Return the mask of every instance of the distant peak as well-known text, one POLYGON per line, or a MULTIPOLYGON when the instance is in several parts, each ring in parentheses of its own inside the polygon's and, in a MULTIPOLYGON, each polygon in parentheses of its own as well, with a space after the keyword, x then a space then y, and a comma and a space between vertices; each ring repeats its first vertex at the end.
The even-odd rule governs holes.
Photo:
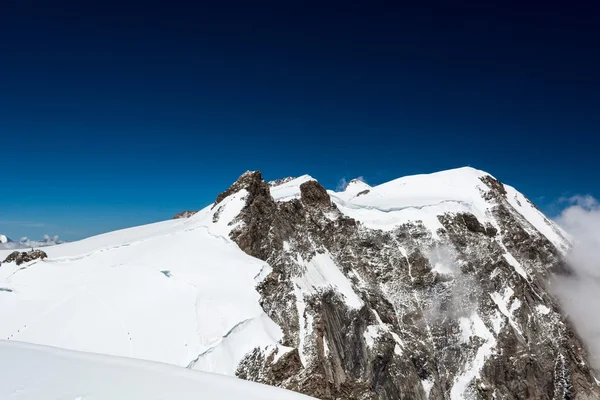
POLYGON ((358 185, 370 187, 362 177, 358 177, 353 179, 348 182, 348 186, 353 185, 358 185))
POLYGON ((269 186, 271 187, 275 187, 289 182, 297 178, 295 177, 290 177, 292 176, 284 178, 274 180, 269 182, 269 186))
POLYGON ((340 185, 338 188, 338 192, 343 192, 347 194, 350 193, 355 195, 360 192, 370 191, 371 186, 366 183, 362 177, 358 177, 351 180, 344 185, 340 185))
POLYGON ((198 212, 196 211, 198 210, 186 210, 178 213, 173 216, 173 219, 182 219, 189 218, 198 212))

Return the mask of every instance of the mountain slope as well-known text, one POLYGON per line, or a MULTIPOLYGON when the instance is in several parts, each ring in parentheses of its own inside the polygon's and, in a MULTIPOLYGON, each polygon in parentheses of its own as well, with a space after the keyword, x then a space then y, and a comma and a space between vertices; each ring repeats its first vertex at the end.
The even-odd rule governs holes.
POLYGON ((569 247, 568 237, 515 190, 482 171, 463 168, 432 174, 401 178, 372 188, 359 180, 350 183, 344 192, 328 192, 310 176, 265 183, 259 172, 246 172, 210 206, 186 219, 179 219, 125 230, 48 248, 48 260, 25 265, 3 264, 0 270, 0 338, 165 362, 200 370, 218 372, 296 390, 322 399, 457 399, 468 398, 539 399, 598 398, 600 394, 587 361, 585 350, 545 285, 552 273, 569 273, 561 258, 569 247))
POLYGON ((194 372, 164 364, 145 362, 136 360, 74 352, 55 348, 15 342, 0 341, 0 382, 0 398, 26 400, 69 399, 84 400, 88 399, 101 400, 205 399, 216 400, 307 400, 311 398, 264 385, 255 384, 218 375, 194 372))
POLYGON ((236 215, 242 207, 244 192, 229 197, 221 214, 222 223, 213 223, 213 214, 209 209, 189 219, 170 221, 115 232, 72 243, 47 248, 48 260, 25 265, 3 264, 0 273, 0 338, 50 345, 64 348, 165 362, 185 367, 190 365, 206 371, 233 374, 240 358, 255 346, 276 345, 282 331, 264 313, 258 303, 259 297, 254 288, 263 273, 268 273, 268 265, 245 254, 226 237, 229 230, 226 219, 236 215))

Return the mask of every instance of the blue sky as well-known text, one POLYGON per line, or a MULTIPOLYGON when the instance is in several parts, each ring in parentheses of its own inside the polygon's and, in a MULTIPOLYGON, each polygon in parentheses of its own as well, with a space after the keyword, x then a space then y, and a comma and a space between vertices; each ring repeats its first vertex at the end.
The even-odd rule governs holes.
POLYGON ((533 5, 522 2, 508 7, 497 4, 450 6, 448 2, 411 7, 370 2, 359 5, 318 2, 232 2, 221 7, 170 2, 54 2, 9 1, 0 18, 0 135, 2 146, 2 173, 0 177, 0 231, 14 238, 50 234, 72 240, 109 230, 166 219, 182 209, 198 209, 208 204, 244 171, 260 169, 267 179, 309 173, 331 189, 343 178, 362 176, 373 185, 398 177, 468 165, 487 171, 523 192, 550 215, 560 211, 559 197, 586 193, 600 198, 597 154, 600 132, 600 70, 598 10, 592 5, 555 4, 533 5))

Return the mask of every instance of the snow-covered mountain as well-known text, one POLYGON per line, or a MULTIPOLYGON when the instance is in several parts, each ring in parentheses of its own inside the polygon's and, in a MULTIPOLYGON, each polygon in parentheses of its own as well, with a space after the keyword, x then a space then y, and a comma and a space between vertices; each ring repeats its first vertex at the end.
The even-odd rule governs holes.
POLYGON ((101 400, 157 400, 172 399, 183 400, 190 399, 225 400, 309 400, 310 397, 276 388, 219 375, 187 370, 164 364, 145 362, 128 358, 122 358, 75 352, 49 347, 16 342, 0 341, 0 399, 46 400, 50 399, 101 400))
MULTIPOLYGON (((76 350, 157 361, 203 371, 216 372, 299 391, 323 399, 530 399, 600 398, 600 394, 584 348, 556 301, 548 294, 547 283, 552 274, 569 273, 562 259, 569 246, 568 236, 514 188, 504 185, 484 171, 464 168, 432 174, 406 177, 372 187, 361 181, 351 181, 343 192, 327 191, 309 175, 266 183, 259 172, 246 172, 210 206, 186 218, 127 229, 45 249, 48 259, 18 266, 6 262, 0 269, 0 339, 25 341, 76 350)), ((0 260, 10 252, 0 250, 0 260)))
POLYGON ((51 246, 59 244, 64 243, 64 241, 60 240, 58 236, 51 237, 45 234, 42 240, 32 240, 27 237, 23 237, 17 242, 13 241, 5 235, 0 235, 0 249, 23 249, 43 247, 51 246))

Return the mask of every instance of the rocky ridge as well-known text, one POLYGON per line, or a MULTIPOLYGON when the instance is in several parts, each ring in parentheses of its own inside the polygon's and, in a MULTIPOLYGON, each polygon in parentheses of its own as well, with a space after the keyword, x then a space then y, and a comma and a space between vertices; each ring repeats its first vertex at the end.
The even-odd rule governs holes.
MULTIPOLYGON (((258 171, 246 173, 226 191, 219 195, 213 207, 218 209, 225 198, 243 189, 247 191, 244 208, 232 222, 231 237, 245 253, 267 262, 273 270, 257 287, 262 308, 283 330, 282 348, 276 350, 257 348, 244 358, 237 369, 238 377, 291 389, 323 399, 598 399, 600 391, 587 360, 586 351, 557 303, 548 293, 546 283, 551 275, 570 273, 562 258, 568 243, 559 230, 546 221, 557 237, 542 234, 515 206, 504 184, 484 173, 473 182, 486 205, 484 215, 464 209, 438 212, 435 230, 424 220, 408 220, 389 229, 374 229, 366 222, 348 216, 359 207, 334 195, 312 179, 300 184, 295 196, 276 199, 258 171)), ((360 202, 378 194, 371 189, 361 188, 360 202)), ((361 212, 393 212, 397 210, 363 208, 361 212)), ((276 184, 291 185, 292 180, 276 184)))
POLYGON ((33 250, 26 252, 15 251, 6 257, 6 259, 2 262, 7 263, 15 262, 17 266, 25 263, 30 262, 37 259, 43 260, 43 259, 47 258, 47 254, 43 251, 38 249, 36 250, 31 249, 33 250))
POLYGON ((178 213, 173 216, 173 219, 182 219, 189 218, 198 212, 199 211, 190 210, 186 210, 178 213))

